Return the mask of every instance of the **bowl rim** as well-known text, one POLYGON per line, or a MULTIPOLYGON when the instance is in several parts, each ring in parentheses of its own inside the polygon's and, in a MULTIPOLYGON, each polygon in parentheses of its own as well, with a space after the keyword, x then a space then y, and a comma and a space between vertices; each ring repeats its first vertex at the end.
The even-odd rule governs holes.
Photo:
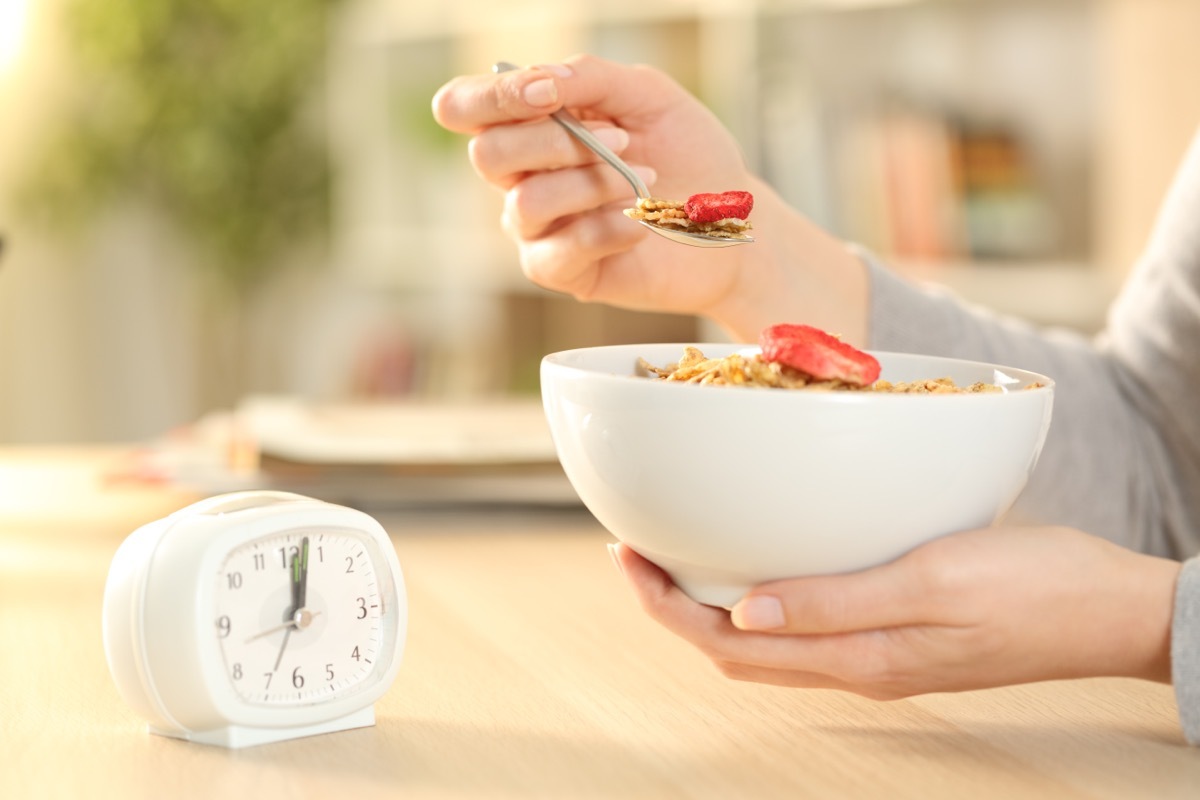
MULTIPOLYGON (((907 401, 913 398, 943 402, 972 398, 973 402, 985 397, 995 399, 1005 396, 1035 396, 1054 393, 1055 381, 1047 375, 1030 370, 991 362, 950 356, 869 349, 864 351, 883 361, 912 361, 925 359, 979 369, 989 369, 1011 379, 1000 383, 1002 392, 929 394, 907 393, 824 391, 758 392, 740 392, 747 395, 820 398, 854 402, 870 401, 874 402, 907 401), (1033 382, 1043 384, 1035 388, 1025 388, 1033 382)), ((631 371, 626 374, 566 362, 586 354, 616 354, 629 353, 634 359, 646 356, 638 350, 674 350, 681 353, 684 347, 694 347, 718 357, 734 353, 753 354, 761 351, 757 345, 727 342, 654 342, 650 343, 603 345, 566 349, 546 354, 541 360, 541 371, 552 370, 574 375, 587 376, 600 381, 666 387, 670 390, 691 390, 700 385, 681 382, 652 381, 631 371)), ((707 390, 738 391, 745 387, 705 385, 707 390)))

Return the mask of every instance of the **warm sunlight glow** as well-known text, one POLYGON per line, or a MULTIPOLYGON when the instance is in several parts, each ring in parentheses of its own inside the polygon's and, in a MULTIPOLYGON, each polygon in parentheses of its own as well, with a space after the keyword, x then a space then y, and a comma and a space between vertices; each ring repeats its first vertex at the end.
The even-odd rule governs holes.
POLYGON ((7 68, 15 62, 21 50, 26 30, 26 25, 30 0, 0 0, 0 70, 7 68))

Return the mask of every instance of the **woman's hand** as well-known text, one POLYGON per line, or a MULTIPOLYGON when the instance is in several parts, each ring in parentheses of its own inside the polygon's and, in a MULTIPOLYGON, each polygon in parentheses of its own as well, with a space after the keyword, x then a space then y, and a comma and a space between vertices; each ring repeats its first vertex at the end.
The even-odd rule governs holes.
POLYGON ((471 135, 469 158, 480 176, 506 193, 501 225, 518 246, 523 272, 537 284, 584 299, 628 307, 708 315, 740 339, 753 340, 764 326, 783 321, 801 321, 841 333, 850 342, 865 345, 867 292, 864 267, 837 241, 788 208, 773 191, 748 171, 737 144, 714 115, 673 80, 650 67, 622 65, 581 55, 560 64, 454 78, 433 99, 434 118, 447 129, 471 135), (621 214, 636 199, 625 179, 562 130, 548 115, 565 106, 641 174, 655 196, 681 200, 694 193, 744 189, 755 194, 755 244, 716 250, 691 249, 653 235, 621 214))
POLYGON ((957 691, 1052 679, 1096 676, 1127 676, 1170 682, 1169 639, 1178 563, 1129 551, 1087 534, 1064 528, 995 528, 952 535, 933 541, 888 564, 853 574, 784 580, 758 586, 729 611, 694 603, 660 569, 624 545, 616 546, 615 557, 646 613, 702 651, 729 678, 786 686, 841 689, 883 700, 930 692, 957 691))

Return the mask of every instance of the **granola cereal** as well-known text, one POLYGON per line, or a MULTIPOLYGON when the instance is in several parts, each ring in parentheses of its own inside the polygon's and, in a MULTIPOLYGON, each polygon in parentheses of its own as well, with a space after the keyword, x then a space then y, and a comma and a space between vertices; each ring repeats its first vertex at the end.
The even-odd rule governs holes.
MULTIPOLYGON (((721 358, 708 358, 696 347, 688 346, 677 363, 662 367, 651 364, 644 359, 638 361, 638 374, 666 381, 697 384, 804 390, 922 394, 961 394, 1002 392, 1001 387, 980 381, 967 386, 958 386, 950 377, 906 382, 893 382, 881 379, 865 386, 836 379, 828 380, 818 379, 802 371, 778 362, 766 361, 760 353, 750 356, 735 354, 721 358)), ((1041 383, 1032 383, 1023 388, 1032 389, 1042 387, 1041 383)))
MULTIPOLYGON (((640 198, 635 207, 624 210, 625 215, 633 219, 647 222, 660 227, 676 229, 691 233, 717 238, 733 238, 744 239, 749 238, 746 232, 752 228, 751 222, 743 217, 732 216, 708 221, 702 214, 698 220, 691 218, 697 214, 689 215, 686 205, 700 195, 694 195, 687 201, 677 201, 660 198, 640 198)), ((748 208, 744 213, 748 214, 748 208)))

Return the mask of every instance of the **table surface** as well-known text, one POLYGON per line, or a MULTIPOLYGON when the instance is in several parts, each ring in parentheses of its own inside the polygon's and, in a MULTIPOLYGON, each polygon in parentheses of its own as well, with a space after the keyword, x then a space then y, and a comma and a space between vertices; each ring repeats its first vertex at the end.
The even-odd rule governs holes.
POLYGON ((156 736, 121 700, 108 674, 101 641, 100 610, 109 560, 125 534, 195 499, 178 489, 109 483, 102 478, 120 452, 109 448, 6 448, 0 459, 0 797, 179 798, 405 797, 892 798, 1196 798, 1200 789, 1200 750, 1184 745, 1170 687, 1129 680, 1066 681, 881 703, 834 691, 800 691, 727 681, 696 652, 642 615, 604 552, 610 536, 583 510, 507 509, 398 511, 377 514, 391 534, 409 586, 410 624, 404 663, 395 684, 377 704, 374 727, 233 751, 156 736))

